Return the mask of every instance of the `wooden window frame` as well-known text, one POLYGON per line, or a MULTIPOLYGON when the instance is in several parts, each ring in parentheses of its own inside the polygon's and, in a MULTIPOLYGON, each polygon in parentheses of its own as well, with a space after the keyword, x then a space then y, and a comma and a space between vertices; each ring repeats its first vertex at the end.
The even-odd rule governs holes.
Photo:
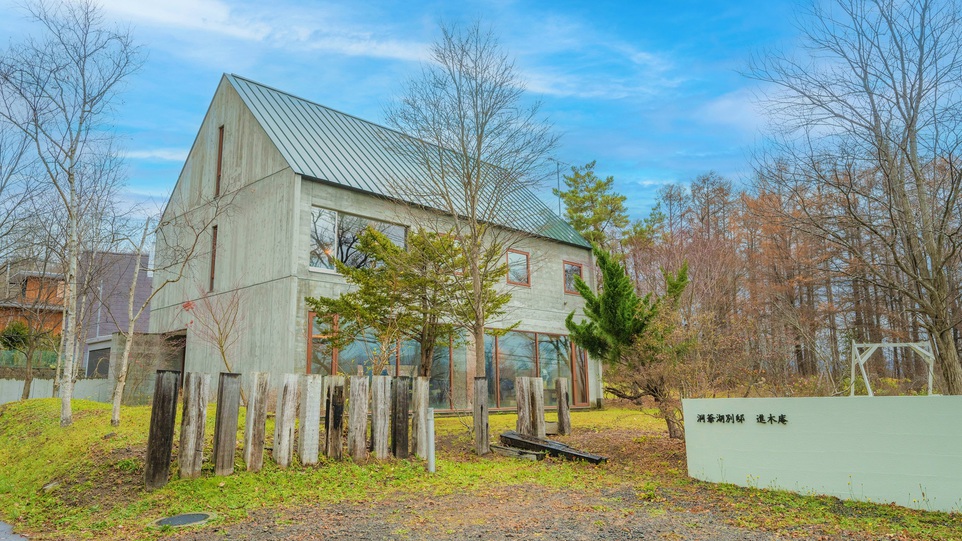
POLYGON ((223 156, 224 130, 224 125, 221 125, 218 129, 218 140, 217 155, 216 168, 215 185, 214 196, 217 197, 220 195, 222 174, 223 156))
POLYGON ((508 249, 506 252, 506 263, 508 267, 508 270, 506 278, 506 282, 511 285, 531 287, 530 253, 521 250, 513 249, 508 249), (510 253, 520 254, 524 255, 526 264, 526 275, 527 283, 511 281, 510 258, 510 253))
MULTIPOLYGON (((540 350, 539 337, 543 335, 554 337, 567 337, 569 341, 569 366, 571 374, 570 380, 571 388, 571 405, 575 407, 586 407, 590 405, 589 365, 587 353, 577 347, 571 339, 569 334, 548 332, 528 331, 521 329, 513 329, 509 332, 520 332, 534 335, 534 371, 540 376, 541 371, 540 360, 540 350), (576 366, 578 361, 577 354, 582 351, 585 357, 584 376, 583 380, 578 380, 576 366), (588 402, 577 402, 577 390, 583 385, 588 402)), ((494 370, 495 380, 500 382, 500 336, 494 335, 494 370)), ((500 383, 496 386, 494 409, 501 410, 506 408, 501 408, 501 392, 500 383)), ((551 406, 546 409, 553 409, 558 406, 551 406)), ((452 368, 451 382, 454 381, 452 368)))
POLYGON ((562 272, 563 284, 563 289, 565 294, 579 295, 579 292, 576 290, 569 290, 567 285, 565 269, 565 266, 569 265, 579 267, 579 276, 583 280, 585 279, 584 274, 584 264, 571 261, 563 260, 562 272))
POLYGON ((218 226, 214 225, 212 228, 211 255, 210 259, 209 292, 214 292, 214 287, 215 271, 217 250, 218 230, 218 226))

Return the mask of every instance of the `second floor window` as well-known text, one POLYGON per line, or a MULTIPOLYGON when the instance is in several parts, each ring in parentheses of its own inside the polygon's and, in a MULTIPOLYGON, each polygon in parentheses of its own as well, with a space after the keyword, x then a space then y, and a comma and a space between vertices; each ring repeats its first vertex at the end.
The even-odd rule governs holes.
POLYGON ((564 270, 564 289, 565 293, 578 294, 578 292, 575 287, 575 278, 583 278, 582 269, 582 265, 577 263, 563 262, 564 270))
POLYGON ((508 268, 507 279, 507 283, 518 285, 530 286, 529 254, 518 250, 508 250, 507 255, 507 264, 508 268))
POLYGON ((365 255, 358 251, 359 237, 370 226, 404 249, 406 228, 400 225, 338 212, 332 210, 315 207, 312 211, 309 266, 314 269, 336 270, 335 260, 339 260, 346 265, 357 268, 365 267, 370 263, 365 255))

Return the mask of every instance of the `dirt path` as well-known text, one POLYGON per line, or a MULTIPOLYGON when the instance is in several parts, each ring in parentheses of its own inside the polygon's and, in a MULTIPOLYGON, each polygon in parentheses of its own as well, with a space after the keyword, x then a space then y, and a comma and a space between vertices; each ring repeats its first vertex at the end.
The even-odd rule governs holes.
MULTIPOLYGON (((522 539, 599 540, 645 539, 650 540, 769 540, 782 538, 765 532, 755 532, 730 526, 710 512, 702 511, 667 510, 661 506, 638 500, 635 491, 629 488, 601 491, 589 494, 514 487, 484 494, 452 495, 428 499, 405 496, 392 502, 343 504, 327 507, 307 507, 285 511, 256 511, 247 520, 229 526, 175 534, 166 538, 182 541, 198 541, 216 538, 251 541, 351 539, 362 540, 396 539, 443 540, 477 539, 484 540, 522 539)), ((828 539, 793 534, 794 539, 828 539)))

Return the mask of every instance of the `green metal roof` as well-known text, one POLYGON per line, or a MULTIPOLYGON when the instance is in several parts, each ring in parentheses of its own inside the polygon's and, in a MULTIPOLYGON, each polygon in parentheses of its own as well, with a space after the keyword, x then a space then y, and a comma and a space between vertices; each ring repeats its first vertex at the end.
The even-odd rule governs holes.
MULTIPOLYGON (((296 173, 359 191, 421 205, 431 206, 427 187, 413 187, 409 194, 398 193, 396 179, 409 183, 425 177, 420 164, 401 153, 390 150, 391 145, 402 145, 411 138, 393 130, 323 106, 233 74, 224 75, 238 93, 279 151, 296 173)), ((590 248, 590 244, 575 230, 551 211, 534 193, 527 190, 517 196, 510 206, 523 212, 508 212, 497 224, 576 246, 590 248)))

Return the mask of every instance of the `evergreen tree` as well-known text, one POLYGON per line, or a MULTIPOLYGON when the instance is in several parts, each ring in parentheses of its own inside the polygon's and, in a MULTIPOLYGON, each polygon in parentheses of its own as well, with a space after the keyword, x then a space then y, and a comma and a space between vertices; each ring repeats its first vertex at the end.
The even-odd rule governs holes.
POLYGON ((622 263, 610 253, 595 246, 594 251, 602 276, 601 293, 595 294, 582 279, 576 279, 575 287, 585 300, 584 313, 588 319, 576 324, 573 311, 566 319, 566 324, 573 342, 592 356, 605 362, 611 372, 610 381, 617 382, 607 387, 608 391, 620 397, 638 400, 643 396, 652 396, 658 403, 672 437, 684 438, 675 401, 671 398, 670 373, 655 364, 667 359, 676 360, 689 344, 676 342, 673 338, 678 302, 688 283, 687 262, 674 274, 664 271, 665 293, 659 297, 650 292, 641 298, 622 263))
POLYGON ((630 224, 625 206, 626 196, 618 194, 612 191, 614 179, 611 175, 602 179, 595 174, 594 169, 596 162, 592 161, 584 166, 571 168, 571 174, 563 177, 567 190, 552 189, 554 194, 563 200, 566 210, 566 218, 572 226, 593 244, 609 249, 617 232, 630 224))

